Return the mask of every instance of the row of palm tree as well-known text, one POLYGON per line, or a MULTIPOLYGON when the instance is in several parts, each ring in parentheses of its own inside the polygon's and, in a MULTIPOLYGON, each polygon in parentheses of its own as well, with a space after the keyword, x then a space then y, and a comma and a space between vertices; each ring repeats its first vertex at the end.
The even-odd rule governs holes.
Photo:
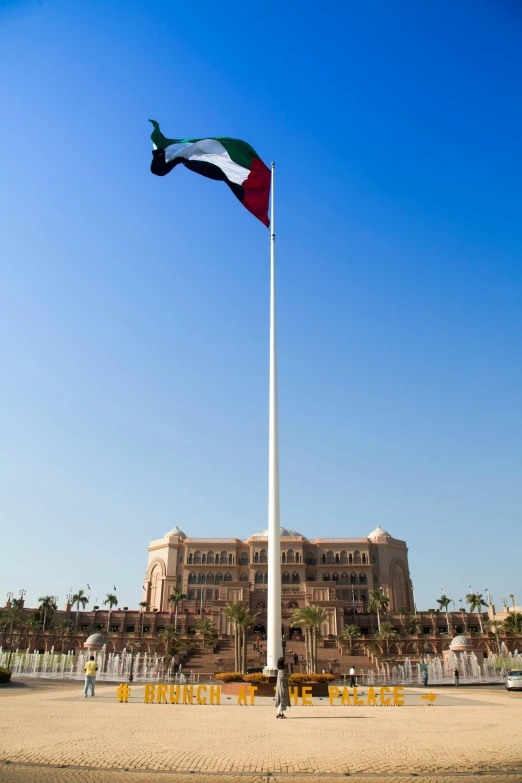
POLYGON ((247 664, 247 631, 250 626, 254 624, 260 613, 252 614, 248 608, 243 606, 240 601, 234 601, 227 604, 222 612, 234 624, 234 637, 235 641, 234 650, 234 659, 235 671, 241 672, 246 670, 247 664))
POLYGON ((321 607, 314 605, 297 608, 290 620, 291 627, 297 627, 304 628, 305 634, 306 666, 308 674, 315 673, 317 666, 317 649, 321 626, 327 621, 327 612, 321 607))

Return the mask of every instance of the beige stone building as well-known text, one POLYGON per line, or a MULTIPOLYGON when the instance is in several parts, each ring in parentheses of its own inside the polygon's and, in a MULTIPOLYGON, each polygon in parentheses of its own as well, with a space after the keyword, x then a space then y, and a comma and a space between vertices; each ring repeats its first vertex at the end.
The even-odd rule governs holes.
MULTIPOLYGON (((338 636, 347 622, 353 622, 354 614, 366 614, 370 590, 381 588, 389 600, 389 610, 393 612, 414 611, 414 605, 406 542, 395 538, 378 526, 371 534, 361 538, 307 538, 295 530, 281 529, 282 631, 290 637, 289 619, 297 607, 315 604, 326 608, 328 619, 322 634, 338 636)), ((149 602, 151 609, 160 612, 173 611, 168 597, 178 587, 188 598, 182 603, 185 611, 212 614, 214 625, 220 634, 232 634, 232 628, 222 610, 229 601, 241 601, 259 616, 254 632, 263 634, 266 628, 268 531, 261 531, 244 540, 237 538, 203 538, 186 536, 177 526, 162 538, 151 542, 148 551, 148 566, 143 589, 143 600, 149 602)))

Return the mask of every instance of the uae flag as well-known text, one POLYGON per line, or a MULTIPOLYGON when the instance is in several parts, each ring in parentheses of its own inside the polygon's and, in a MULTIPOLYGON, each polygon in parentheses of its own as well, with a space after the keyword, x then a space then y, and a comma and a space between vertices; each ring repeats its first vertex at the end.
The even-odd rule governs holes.
POLYGON ((210 179, 224 181, 244 206, 266 226, 269 226, 268 210, 271 176, 270 171, 250 145, 242 140, 226 137, 220 137, 193 139, 167 139, 161 132, 157 121, 150 120, 154 127, 151 137, 153 144, 153 159, 151 165, 151 173, 161 176, 168 174, 177 164, 182 164, 187 168, 210 179))

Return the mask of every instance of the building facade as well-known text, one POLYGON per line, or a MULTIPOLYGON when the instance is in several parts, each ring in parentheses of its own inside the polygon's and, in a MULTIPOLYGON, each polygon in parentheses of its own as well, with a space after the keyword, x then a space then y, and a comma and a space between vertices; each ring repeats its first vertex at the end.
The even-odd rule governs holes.
MULTIPOLYGON (((406 542, 395 538, 378 526, 371 534, 362 538, 307 538, 296 531, 281 528, 282 633, 291 636, 290 618, 298 607, 314 604, 325 608, 328 620, 322 630, 323 635, 338 636, 346 623, 353 622, 354 614, 367 614, 370 591, 380 588, 389 600, 389 610, 393 612, 412 612, 414 608, 406 542)), ((222 611, 230 601, 240 601, 258 616, 255 633, 265 633, 266 627, 268 549, 268 530, 261 531, 244 540, 237 538, 190 538, 176 526, 162 538, 151 542, 148 551, 148 566, 143 588, 143 598, 153 611, 166 612, 173 610, 169 599, 174 589, 179 588, 187 597, 182 606, 189 611, 212 614, 214 625, 219 634, 231 634, 234 630, 222 611)))

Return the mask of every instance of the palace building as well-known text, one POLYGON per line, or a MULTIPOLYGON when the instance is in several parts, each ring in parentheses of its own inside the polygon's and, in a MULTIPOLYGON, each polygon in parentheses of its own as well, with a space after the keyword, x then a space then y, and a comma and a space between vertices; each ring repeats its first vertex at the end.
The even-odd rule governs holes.
MULTIPOLYGON (((282 631, 290 636, 289 620, 296 608, 312 604, 323 606, 328 615, 327 627, 323 628, 323 634, 337 636, 356 614, 367 614, 369 591, 380 588, 389 599, 389 611, 414 611, 414 605, 406 542, 395 538, 379 526, 364 538, 321 538, 309 539, 296 531, 281 528, 282 631)), ((268 546, 268 530, 263 530, 244 540, 237 538, 203 538, 186 536, 177 526, 162 538, 151 542, 148 551, 148 566, 143 589, 143 600, 149 603, 151 609, 160 612, 173 611, 169 598, 175 588, 179 588, 187 597, 183 602, 184 611, 212 615, 214 625, 219 634, 231 634, 234 630, 222 611, 230 601, 239 601, 259 616, 253 632, 264 633, 266 628, 268 546)))

